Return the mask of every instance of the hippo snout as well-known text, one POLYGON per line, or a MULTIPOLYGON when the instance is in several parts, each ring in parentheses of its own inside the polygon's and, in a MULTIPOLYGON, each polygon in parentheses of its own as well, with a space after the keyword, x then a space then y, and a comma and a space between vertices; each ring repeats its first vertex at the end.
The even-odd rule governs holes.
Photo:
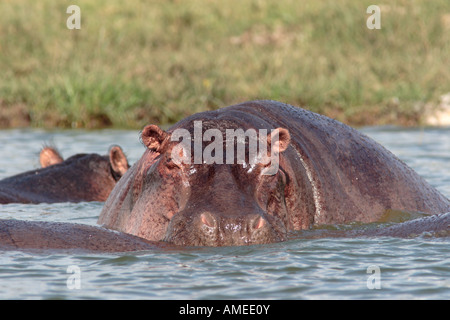
POLYGON ((206 237, 215 242, 230 242, 234 244, 248 244, 260 240, 264 237, 267 237, 270 232, 270 226, 266 220, 261 216, 257 214, 252 214, 237 218, 226 219, 208 212, 204 212, 200 214, 200 220, 199 227, 206 237))
POLYGON ((203 211, 195 214, 183 213, 176 214, 170 223, 164 240, 178 245, 199 246, 233 246, 259 244, 278 242, 286 240, 284 234, 277 231, 268 220, 262 215, 258 213, 251 213, 231 215, 225 215, 210 211, 203 211))

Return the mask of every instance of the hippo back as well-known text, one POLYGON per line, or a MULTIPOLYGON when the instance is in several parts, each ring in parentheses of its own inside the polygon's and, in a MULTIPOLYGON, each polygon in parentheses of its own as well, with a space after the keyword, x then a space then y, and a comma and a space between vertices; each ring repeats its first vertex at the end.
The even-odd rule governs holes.
MULTIPOLYGON (((428 213, 433 214, 447 212, 450 208, 450 201, 446 198, 403 162, 375 141, 351 127, 330 118, 300 108, 274 101, 253 101, 217 110, 219 113, 240 112, 248 119, 254 119, 253 123, 256 127, 262 120, 270 122, 272 128, 283 127, 290 131, 292 153, 284 153, 290 163, 300 164, 306 172, 312 190, 315 210, 313 219, 315 224, 345 223, 352 221, 370 222, 375 221, 388 209, 392 209, 428 213)), ((303 180, 305 175, 300 175, 296 177, 303 180)), ((303 181, 297 185, 305 185, 303 181)), ((305 190, 297 190, 301 193, 305 190)))

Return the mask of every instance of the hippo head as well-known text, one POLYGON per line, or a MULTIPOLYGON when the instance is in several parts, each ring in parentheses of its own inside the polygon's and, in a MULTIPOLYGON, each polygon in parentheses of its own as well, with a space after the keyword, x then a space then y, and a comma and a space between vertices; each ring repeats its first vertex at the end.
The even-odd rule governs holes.
MULTIPOLYGON (((108 156, 100 156, 96 154, 78 154, 71 157, 66 160, 67 163, 75 163, 81 159, 86 170, 93 166, 88 163, 95 162, 103 162, 107 163, 109 167, 109 171, 114 179, 116 181, 120 179, 130 167, 127 159, 121 147, 116 145, 114 145, 109 148, 108 156)), ((46 146, 41 149, 39 158, 40 164, 43 169, 54 165, 60 164, 65 162, 63 158, 57 150, 54 147, 46 146)))
MULTIPOLYGON (((230 140, 225 134, 234 124, 226 121, 219 122, 203 122, 200 143, 194 138, 182 147, 178 136, 174 137, 179 130, 172 129, 167 132, 155 125, 150 125, 144 128, 141 134, 141 139, 147 150, 138 163, 133 166, 118 184, 107 201, 98 222, 109 228, 135 235, 153 241, 167 241, 178 245, 199 246, 223 246, 256 244, 276 242, 285 240, 291 223, 287 212, 285 196, 289 175, 285 170, 281 154, 289 147, 290 135, 287 129, 276 128, 263 135, 259 135, 257 139, 267 138, 266 152, 275 156, 264 162, 251 162, 249 158, 249 139, 243 140, 245 159, 237 159, 238 151, 231 156, 229 150, 225 147, 230 140), (201 147, 203 159, 196 161, 196 142, 201 147), (205 154, 212 155, 217 160, 212 162, 205 161, 205 154), (207 129, 215 130, 212 139, 207 129), (211 148, 211 143, 215 143, 216 148, 211 148)), ((195 125, 191 122, 181 129, 187 135, 195 136, 195 125)), ((237 139, 232 144, 236 149, 238 144, 237 139)))
MULTIPOLYGON (((55 148, 47 146, 42 149, 40 153, 40 162, 42 169, 36 171, 39 175, 39 183, 34 183, 28 188, 32 188, 35 193, 43 193, 48 195, 59 201, 105 201, 118 180, 124 175, 129 168, 129 165, 126 157, 120 146, 114 145, 109 148, 108 154, 103 156, 95 153, 81 154, 77 154, 70 157, 65 160, 63 158, 55 148), (37 190, 40 188, 47 191, 44 192, 37 190)), ((36 176, 34 170, 30 176, 36 176)))

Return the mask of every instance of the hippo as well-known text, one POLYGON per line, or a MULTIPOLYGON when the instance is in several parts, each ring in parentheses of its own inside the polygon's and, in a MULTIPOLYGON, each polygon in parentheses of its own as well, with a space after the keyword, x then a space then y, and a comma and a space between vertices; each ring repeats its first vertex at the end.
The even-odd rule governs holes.
POLYGON ((101 156, 97 154, 77 154, 64 161, 62 157, 54 148, 48 147, 43 148, 40 154, 41 169, 33 170, 0 180, 0 204, 17 203, 48 203, 94 201, 105 201, 118 180, 125 174, 129 167, 127 159, 120 146, 111 146, 107 156, 101 156))
MULTIPOLYGON (((351 127, 322 115, 275 101, 251 101, 216 110, 197 113, 182 120, 165 131, 155 125, 148 125, 141 131, 141 139, 147 149, 141 158, 118 183, 105 203, 98 220, 104 227, 133 235, 152 241, 165 241, 184 246, 228 246, 267 243, 286 240, 289 231, 307 230, 319 225, 342 224, 358 221, 364 223, 376 222, 387 210, 440 214, 450 211, 450 201, 403 162, 379 144, 351 127), (237 158, 227 154, 228 150, 207 150, 219 155, 215 162, 207 163, 187 152, 198 147, 205 152, 213 140, 228 146, 238 144, 225 135, 239 129, 246 132, 250 130, 273 130, 266 136, 266 143, 279 155, 270 163, 250 163, 249 158, 230 163, 222 160, 237 158), (192 137, 189 143, 179 142, 183 134, 192 137), (268 166, 272 166, 276 162, 276 171, 266 174, 268 166), (271 136, 278 136, 271 147, 271 136)), ((249 147, 249 140, 244 144, 249 147)))
POLYGON ((72 248, 99 251, 130 251, 151 249, 164 244, 178 246, 230 246, 262 244, 289 240, 289 235, 294 232, 304 237, 363 237, 389 236, 407 237, 425 232, 448 237, 450 221, 450 201, 404 163, 376 142, 348 126, 324 116, 279 102, 262 100, 247 102, 212 111, 198 113, 181 120, 165 131, 156 125, 148 125, 141 132, 141 142, 147 147, 140 160, 133 165, 117 183, 105 203, 98 220, 99 227, 64 223, 0 220, 0 249, 41 248, 63 249, 72 248), (376 222, 392 210, 419 213, 421 217, 385 229, 323 232, 319 227, 332 224, 345 224, 357 221, 364 223, 376 222), (250 156, 251 142, 255 140, 262 142, 256 157, 250 156), (238 147, 243 145, 244 157, 240 157, 238 147), (240 132, 249 133, 243 140, 240 132), (257 135, 250 137, 257 130, 257 135))
MULTIPOLYGON (((75 223, 54 222, 46 221, 27 221, 11 219, 0 219, 0 250, 42 252, 53 251, 74 252, 96 252, 100 253, 113 252, 124 252, 151 251, 156 249, 173 250, 179 251, 187 248, 165 241, 151 241, 143 238, 97 226, 75 223)), ((294 239, 343 238, 349 238, 362 237, 366 238, 383 237, 410 238, 419 236, 444 238, 450 236, 450 212, 446 213, 425 216, 401 223, 397 223, 383 227, 362 228, 354 230, 344 230, 316 229, 299 231, 294 239)))

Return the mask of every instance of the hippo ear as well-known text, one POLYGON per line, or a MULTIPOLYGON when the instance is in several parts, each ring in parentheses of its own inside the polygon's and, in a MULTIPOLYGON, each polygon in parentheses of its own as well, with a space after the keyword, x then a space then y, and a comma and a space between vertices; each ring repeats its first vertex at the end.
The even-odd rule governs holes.
POLYGON ((141 140, 144 145, 149 149, 156 152, 160 152, 164 141, 165 141, 168 136, 168 134, 163 130, 156 125, 148 125, 142 130, 141 135, 141 140))
POLYGON ((273 151, 277 153, 281 153, 285 151, 289 145, 290 141, 290 135, 288 130, 284 128, 279 128, 272 130, 272 131, 268 136, 268 141, 270 144, 272 148, 276 148, 273 151))
POLYGON ((111 166, 114 172, 122 176, 126 173, 129 168, 129 165, 126 157, 121 147, 117 146, 112 146, 109 151, 109 157, 111 166))
POLYGON ((40 164, 42 168, 45 168, 52 165, 60 163, 64 161, 62 157, 56 149, 47 146, 42 149, 40 153, 40 164))

